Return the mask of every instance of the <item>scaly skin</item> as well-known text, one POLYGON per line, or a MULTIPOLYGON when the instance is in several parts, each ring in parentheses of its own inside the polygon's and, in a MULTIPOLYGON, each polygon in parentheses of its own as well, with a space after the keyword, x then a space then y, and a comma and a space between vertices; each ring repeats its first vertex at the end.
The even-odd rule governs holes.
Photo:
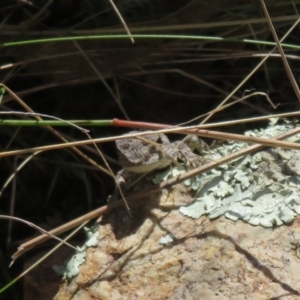
MULTIPOLYGON (((198 165, 201 163, 201 159, 198 155, 194 154, 185 142, 183 143, 178 141, 171 144, 166 135, 154 132, 139 138, 131 138, 119 140, 116 141, 120 163, 124 169, 134 173, 144 173, 169 166, 172 162, 176 163, 178 160, 182 160, 188 165, 198 165)), ((195 145, 195 138, 197 138, 199 144, 203 144, 196 136, 192 136, 188 141, 192 140, 195 145)), ((133 131, 129 133, 136 133, 139 131, 133 131)))

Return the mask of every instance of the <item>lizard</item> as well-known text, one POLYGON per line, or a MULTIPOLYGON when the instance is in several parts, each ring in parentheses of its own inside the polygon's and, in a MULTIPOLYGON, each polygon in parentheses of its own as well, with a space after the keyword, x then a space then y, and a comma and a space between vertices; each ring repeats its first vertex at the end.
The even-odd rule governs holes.
MULTIPOLYGON (((166 135, 162 133, 151 132, 143 137, 137 137, 125 139, 117 140, 116 145, 118 151, 119 161, 122 167, 126 170, 133 173, 147 173, 156 170, 165 168, 173 163, 178 164, 177 160, 184 161, 188 166, 201 164, 201 158, 193 152, 196 148, 199 153, 208 146, 195 135, 191 135, 184 139, 184 142, 180 141, 171 143, 166 135)), ((130 131, 129 133, 137 133, 140 131, 130 131)))
MULTIPOLYGON (((178 160, 185 162, 188 169, 191 165, 195 167, 201 165, 203 161, 200 156, 199 156, 192 152, 196 149, 199 153, 208 147, 204 142, 195 135, 188 135, 184 140, 171 143, 166 135, 162 133, 150 132, 147 135, 136 137, 129 137, 125 139, 116 140, 116 144, 119 161, 123 169, 116 174, 116 184, 117 186, 114 193, 108 197, 108 202, 113 202, 122 190, 128 189, 142 177, 152 171, 162 169, 173 164, 179 165, 178 160), (142 176, 134 176, 134 174, 138 174, 142 176)), ((126 134, 139 133, 141 131, 132 131, 126 134)))

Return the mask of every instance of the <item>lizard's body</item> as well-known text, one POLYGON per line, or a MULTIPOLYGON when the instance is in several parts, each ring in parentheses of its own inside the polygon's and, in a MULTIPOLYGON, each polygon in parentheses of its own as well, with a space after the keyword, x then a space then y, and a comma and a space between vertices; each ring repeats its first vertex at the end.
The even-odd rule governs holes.
MULTIPOLYGON (((179 160, 198 165, 200 164, 201 160, 199 156, 193 153, 193 150, 187 144, 187 142, 191 142, 193 148, 197 145, 205 144, 195 136, 190 136, 186 142, 178 142, 171 143, 167 137, 167 136, 161 133, 157 133, 153 132, 138 138, 137 137, 119 140, 116 141, 120 163, 124 169, 134 173, 146 173, 157 169, 161 169, 169 166, 172 162, 176 163, 179 160)), ((137 133, 137 131, 133 131, 132 133, 137 133)))

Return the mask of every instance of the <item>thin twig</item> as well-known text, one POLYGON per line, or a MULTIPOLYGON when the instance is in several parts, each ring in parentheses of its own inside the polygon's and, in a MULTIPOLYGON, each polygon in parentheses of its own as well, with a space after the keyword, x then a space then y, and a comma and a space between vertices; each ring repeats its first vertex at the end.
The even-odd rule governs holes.
MULTIPOLYGON (((274 47, 269 53, 266 57, 264 57, 252 71, 241 81, 227 97, 220 103, 218 107, 219 107, 225 104, 230 98, 234 96, 234 95, 250 78, 264 63, 269 57, 269 55, 273 53, 276 49, 276 47, 274 47)), ((300 20, 300 18, 297 19, 297 20, 291 27, 287 32, 282 38, 279 43, 283 42, 293 29, 299 24, 300 20)), ((209 120, 212 115, 209 115, 204 119, 202 123, 204 123, 209 120)))
MULTIPOLYGON (((121 22, 125 30, 128 35, 131 35, 131 33, 122 16, 117 7, 114 3, 113 0, 109 0, 109 1, 111 4, 113 8, 121 22)), ((130 39, 131 41, 134 45, 134 40, 131 36, 130 39)))
POLYGON ((263 10, 268 22, 270 29, 275 40, 277 45, 277 47, 281 55, 282 60, 287 74, 289 78, 291 84, 297 97, 299 102, 300 102, 300 91, 297 83, 294 77, 287 60, 283 49, 277 36, 277 34, 273 25, 266 6, 264 2, 264 0, 260 0, 263 10))

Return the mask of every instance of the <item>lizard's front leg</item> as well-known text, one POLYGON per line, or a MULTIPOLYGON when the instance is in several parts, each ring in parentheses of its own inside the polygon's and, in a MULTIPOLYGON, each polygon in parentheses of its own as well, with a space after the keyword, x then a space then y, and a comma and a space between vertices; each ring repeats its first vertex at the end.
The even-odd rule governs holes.
POLYGON ((188 135, 184 140, 179 142, 179 141, 173 143, 174 147, 178 148, 178 158, 184 162, 188 169, 197 167, 203 164, 203 158, 200 156, 194 153, 193 151, 197 150, 197 151, 200 155, 204 150, 208 149, 208 145, 203 141, 200 139, 195 135, 188 135))

